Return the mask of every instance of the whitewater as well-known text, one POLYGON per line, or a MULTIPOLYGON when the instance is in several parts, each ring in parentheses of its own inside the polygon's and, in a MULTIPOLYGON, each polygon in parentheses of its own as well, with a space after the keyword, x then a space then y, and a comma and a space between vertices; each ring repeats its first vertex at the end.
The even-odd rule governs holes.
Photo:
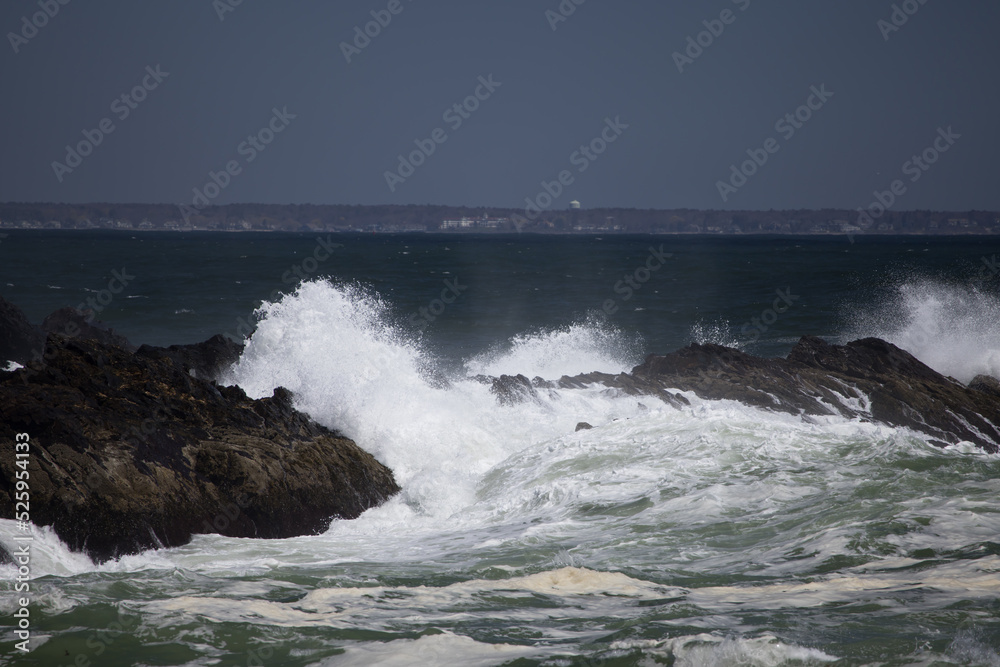
MULTIPOLYGON (((608 388, 540 389, 537 400, 503 406, 477 376, 519 373, 552 380, 579 373, 628 371, 647 353, 637 336, 590 312, 563 326, 527 329, 462 359, 445 359, 424 336, 406 326, 406 313, 370 284, 316 278, 257 309, 257 326, 239 362, 220 379, 261 398, 280 385, 293 391, 296 408, 353 439, 392 469, 403 492, 353 521, 335 520, 324 533, 279 541, 200 535, 183 547, 154 550, 98 565, 67 550, 49 530, 37 527, 33 572, 37 612, 51 626, 29 658, 4 654, 2 664, 68 664, 79 655, 94 664, 277 665, 1000 665, 1000 459, 964 443, 940 450, 908 430, 836 417, 802 418, 685 394, 691 405, 677 410, 652 397, 627 396, 608 388), (45 643, 67 632, 79 637, 72 653, 46 656, 45 643), (138 646, 157 646, 160 663, 141 653, 138 646)), ((835 342, 873 334, 897 343, 940 372, 966 381, 976 374, 1000 372, 1000 299, 980 284, 906 278, 865 306, 843 305, 845 326, 835 342)), ((702 321, 690 327, 690 340, 741 345, 738 326, 702 321)), ((13 545, 14 522, 0 520, 0 542, 13 545)), ((1 604, 9 616, 15 602, 7 595, 1 604)), ((12 566, 1 566, 3 579, 13 580, 12 566)))

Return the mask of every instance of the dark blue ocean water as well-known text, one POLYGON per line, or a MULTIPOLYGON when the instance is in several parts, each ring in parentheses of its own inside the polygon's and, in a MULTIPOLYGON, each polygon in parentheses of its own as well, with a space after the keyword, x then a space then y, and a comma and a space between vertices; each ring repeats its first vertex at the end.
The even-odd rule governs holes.
POLYGON ((365 285, 385 299, 403 325, 424 334, 433 347, 448 357, 467 357, 525 332, 563 327, 597 317, 624 333, 637 352, 669 352, 692 341, 693 327, 762 355, 783 355, 801 334, 838 338, 850 330, 858 312, 889 305, 902 285, 929 278, 946 284, 977 285, 996 292, 998 281, 989 259, 1000 254, 998 238, 892 237, 804 237, 501 236, 154 233, 13 231, 0 244, 0 294, 23 308, 36 323, 57 307, 90 303, 99 310, 98 317, 137 344, 195 343, 221 331, 240 338, 253 322, 253 311, 263 301, 293 290, 302 277, 365 285), (116 271, 128 279, 127 286, 113 281, 116 271), (770 313, 776 302, 784 313, 770 313), (121 293, 110 295, 109 283, 121 293))

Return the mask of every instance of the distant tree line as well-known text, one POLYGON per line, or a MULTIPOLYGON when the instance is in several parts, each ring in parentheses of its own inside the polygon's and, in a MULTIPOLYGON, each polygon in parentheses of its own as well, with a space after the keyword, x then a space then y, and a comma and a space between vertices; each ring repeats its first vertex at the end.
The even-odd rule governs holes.
POLYGON ((859 233, 892 234, 1000 234, 1000 213, 974 210, 958 212, 926 211, 887 211, 874 220, 854 210, 835 209, 801 210, 735 211, 679 209, 551 209, 528 221, 520 209, 426 205, 394 205, 232 204, 207 207, 185 220, 176 204, 92 204, 0 203, 0 227, 140 229, 184 229, 234 231, 259 230, 292 231, 373 231, 377 232, 440 231, 444 220, 502 218, 505 224, 488 228, 476 226, 461 229, 464 233, 528 232, 555 233, 844 234, 859 233))

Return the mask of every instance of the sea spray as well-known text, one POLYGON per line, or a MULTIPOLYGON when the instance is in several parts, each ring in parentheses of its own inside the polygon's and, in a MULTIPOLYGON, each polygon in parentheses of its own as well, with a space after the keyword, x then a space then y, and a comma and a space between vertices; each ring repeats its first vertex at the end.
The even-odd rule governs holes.
POLYGON ((574 375, 593 372, 615 373, 626 372, 641 362, 640 346, 641 342, 638 338, 628 339, 623 332, 609 324, 599 316, 592 315, 584 321, 552 330, 540 330, 515 336, 509 341, 495 345, 491 350, 477 355, 465 363, 469 375, 483 374, 492 376, 524 374, 529 377, 539 376, 545 379, 555 380, 565 375, 574 375))
MULTIPOLYGON (((335 285, 323 280, 303 283, 295 292, 258 309, 259 324, 231 375, 222 381, 238 383, 251 397, 269 396, 278 385, 294 393, 296 406, 324 425, 342 431, 389 466, 404 490, 400 500, 419 515, 445 518, 474 502, 476 484, 487 471, 520 448, 571 432, 580 420, 601 424, 639 405, 635 398, 604 398, 599 391, 563 393, 543 390, 538 401, 500 408, 488 385, 462 376, 444 385, 436 379, 432 361, 416 340, 408 336, 389 307, 378 296, 356 285, 335 285)), ((628 345, 616 331, 593 322, 517 337, 509 343, 507 353, 496 351, 468 363, 469 373, 519 372, 550 377, 599 369, 617 372, 631 367, 624 351, 628 345)))
POLYGON ((851 311, 848 315, 849 332, 841 338, 845 341, 866 337, 882 338, 909 352, 935 370, 966 383, 979 373, 1000 377, 1000 296, 975 286, 941 281, 928 278, 899 279, 873 306, 851 311))

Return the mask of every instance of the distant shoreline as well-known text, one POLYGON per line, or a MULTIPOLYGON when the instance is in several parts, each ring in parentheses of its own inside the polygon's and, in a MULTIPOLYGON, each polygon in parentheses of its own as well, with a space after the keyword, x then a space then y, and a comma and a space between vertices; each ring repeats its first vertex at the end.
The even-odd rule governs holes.
POLYGON ((619 234, 646 234, 670 236, 848 236, 872 235, 895 236, 1000 236, 1000 211, 886 211, 833 209, 766 211, 732 211, 681 209, 555 209, 529 212, 521 209, 424 205, 314 205, 234 204, 205 207, 192 215, 171 204, 109 204, 0 203, 0 231, 25 229, 207 232, 252 232, 487 234, 524 233, 570 235, 619 234))
POLYGON ((0 226, 0 241, 10 232, 41 232, 54 234, 68 232, 109 232, 117 234, 133 233, 148 234, 218 234, 222 235, 257 234, 294 234, 298 235, 321 234, 354 235, 415 235, 450 237, 494 237, 501 238, 525 236, 550 237, 647 236, 652 237, 721 238, 795 238, 812 237, 823 239, 921 237, 928 238, 1000 238, 1000 229, 991 232, 977 231, 945 231, 933 233, 899 231, 895 232, 855 232, 851 234, 844 232, 767 232, 731 233, 699 232, 620 231, 562 231, 528 230, 520 232, 512 230, 496 231, 412 230, 383 230, 375 231, 340 229, 301 230, 277 229, 224 230, 199 228, 183 229, 124 229, 102 228, 20 228, 0 226))

